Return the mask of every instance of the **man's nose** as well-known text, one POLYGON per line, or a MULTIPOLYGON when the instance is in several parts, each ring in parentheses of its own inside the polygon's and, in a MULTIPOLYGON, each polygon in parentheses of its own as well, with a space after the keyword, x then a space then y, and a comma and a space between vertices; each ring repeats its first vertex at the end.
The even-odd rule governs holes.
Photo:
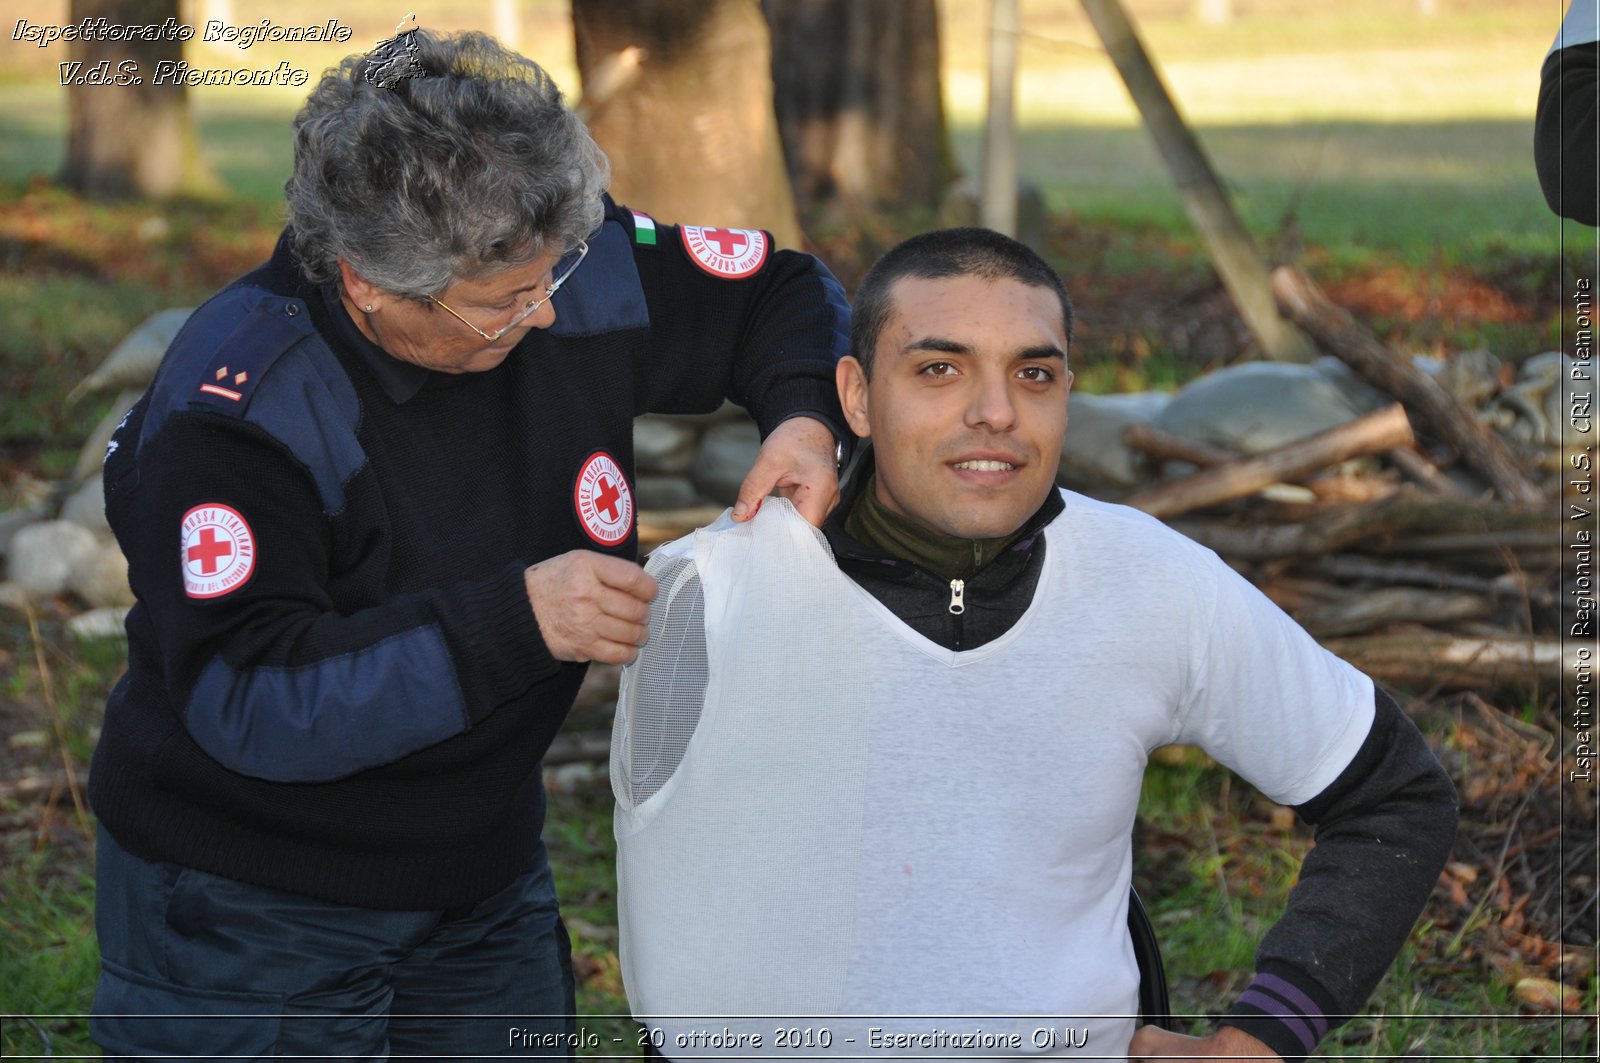
POLYGON ((985 377, 977 382, 967 414, 968 425, 972 427, 983 427, 993 431, 1006 431, 1015 427, 1017 414, 1008 380, 1002 375, 985 377))

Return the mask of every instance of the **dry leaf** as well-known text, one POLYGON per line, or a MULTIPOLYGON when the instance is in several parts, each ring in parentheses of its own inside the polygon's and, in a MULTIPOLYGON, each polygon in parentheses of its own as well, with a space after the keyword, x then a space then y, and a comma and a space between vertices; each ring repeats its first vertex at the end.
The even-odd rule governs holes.
POLYGON ((1513 991, 1519 1000, 1533 1007, 1548 1011, 1576 1012, 1582 1008, 1581 995, 1577 989, 1545 978, 1529 977, 1518 980, 1513 991))

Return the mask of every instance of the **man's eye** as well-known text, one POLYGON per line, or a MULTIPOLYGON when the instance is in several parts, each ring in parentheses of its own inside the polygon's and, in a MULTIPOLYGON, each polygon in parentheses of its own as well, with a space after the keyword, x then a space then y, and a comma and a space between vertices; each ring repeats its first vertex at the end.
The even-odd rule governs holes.
POLYGON ((925 366, 920 370, 921 374, 937 377, 943 377, 953 375, 956 371, 956 367, 950 362, 935 362, 925 366))
POLYGON ((1043 366, 1027 366, 1019 370, 1019 374, 1023 379, 1035 382, 1047 383, 1053 381, 1056 376, 1053 370, 1043 366))

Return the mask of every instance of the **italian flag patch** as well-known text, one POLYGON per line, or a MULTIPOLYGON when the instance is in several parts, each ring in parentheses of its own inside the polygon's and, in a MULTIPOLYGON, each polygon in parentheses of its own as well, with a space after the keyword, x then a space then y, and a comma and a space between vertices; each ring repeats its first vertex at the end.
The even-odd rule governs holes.
POLYGON ((657 242, 657 234, 655 222, 650 216, 636 211, 631 211, 634 223, 634 234, 636 244, 642 246, 655 246, 657 242))

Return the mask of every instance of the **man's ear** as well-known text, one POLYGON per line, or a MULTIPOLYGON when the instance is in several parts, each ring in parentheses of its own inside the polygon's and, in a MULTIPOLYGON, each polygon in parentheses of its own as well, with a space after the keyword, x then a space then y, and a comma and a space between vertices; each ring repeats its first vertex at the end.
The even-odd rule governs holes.
POLYGON ((836 386, 845 417, 853 433, 860 438, 868 438, 871 434, 869 408, 869 386, 865 370, 861 363, 852 356, 845 356, 836 364, 836 386))
POLYGON ((338 260, 344 292, 351 302, 367 312, 381 310, 388 293, 375 285, 362 276, 344 259, 340 258, 338 260))

